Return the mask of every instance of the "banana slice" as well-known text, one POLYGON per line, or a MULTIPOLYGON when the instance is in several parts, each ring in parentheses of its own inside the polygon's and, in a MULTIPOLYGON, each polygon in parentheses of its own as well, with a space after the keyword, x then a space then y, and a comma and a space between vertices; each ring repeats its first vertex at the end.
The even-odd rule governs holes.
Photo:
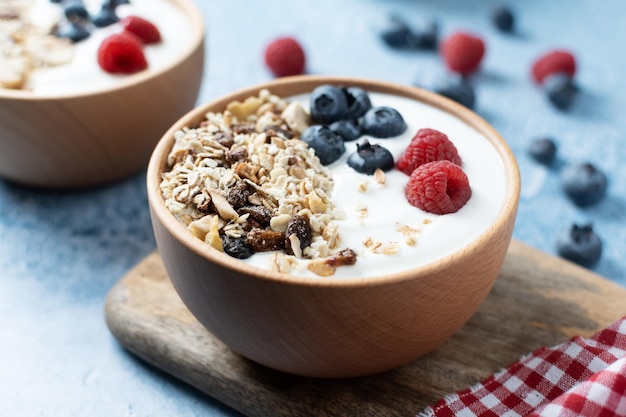
POLYGON ((60 38, 50 35, 40 36, 29 37, 24 44, 26 50, 32 57, 36 66, 56 66, 68 63, 73 59, 74 53, 74 46, 69 39, 60 38))

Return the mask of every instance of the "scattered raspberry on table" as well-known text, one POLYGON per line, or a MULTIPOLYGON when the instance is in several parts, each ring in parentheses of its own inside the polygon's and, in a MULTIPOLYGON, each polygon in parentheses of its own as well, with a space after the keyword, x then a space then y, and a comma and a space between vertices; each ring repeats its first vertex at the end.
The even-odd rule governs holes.
POLYGON ((469 75, 477 70, 485 54, 486 48, 484 41, 480 37, 466 32, 458 31, 449 36, 442 41, 440 49, 440 53, 447 67, 453 72, 463 75, 469 75))
POLYGON ((576 71, 576 57, 569 51, 561 49, 555 49, 547 52, 538 57, 533 63, 531 69, 531 75, 533 80, 539 85, 543 84, 544 80, 551 75, 561 73, 566 75, 570 78, 572 78, 576 71))
POLYGON ((305 62, 306 62, 304 49, 301 45, 295 38, 287 36, 288 37, 280 37, 270 42, 267 46, 264 53, 264 60, 266 65, 275 76, 278 77, 303 74, 305 70, 305 62))

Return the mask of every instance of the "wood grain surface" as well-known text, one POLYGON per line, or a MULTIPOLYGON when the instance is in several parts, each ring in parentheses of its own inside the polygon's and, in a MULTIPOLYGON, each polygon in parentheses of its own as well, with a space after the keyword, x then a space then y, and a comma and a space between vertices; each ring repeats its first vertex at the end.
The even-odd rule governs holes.
POLYGON ((626 314, 626 289, 573 264, 538 251, 514 240, 511 244, 501 273, 489 296, 474 316, 450 339, 432 353, 405 366, 373 376, 345 379, 317 379, 293 376, 258 365, 232 352, 200 325, 184 306, 170 283, 158 253, 151 254, 125 276, 110 290, 105 305, 106 321, 112 333, 124 347, 146 361, 186 382, 248 416, 412 416, 448 393, 469 387, 535 349, 560 343, 575 335, 587 336, 626 314))

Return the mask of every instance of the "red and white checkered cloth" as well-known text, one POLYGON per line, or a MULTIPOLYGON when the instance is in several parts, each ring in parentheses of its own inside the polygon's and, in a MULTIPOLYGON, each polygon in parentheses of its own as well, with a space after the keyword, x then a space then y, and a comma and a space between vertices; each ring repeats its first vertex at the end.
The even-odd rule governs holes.
POLYGON ((626 416, 626 316, 587 339, 575 337, 569 341, 551 348, 541 348, 473 387, 450 395, 420 413, 417 417, 494 417, 498 416, 513 417, 560 417, 581 416, 585 417, 626 416))

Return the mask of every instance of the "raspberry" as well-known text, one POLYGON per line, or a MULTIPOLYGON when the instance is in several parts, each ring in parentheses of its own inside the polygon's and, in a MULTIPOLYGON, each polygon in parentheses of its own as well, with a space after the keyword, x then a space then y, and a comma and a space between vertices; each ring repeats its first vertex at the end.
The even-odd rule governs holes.
POLYGON ((405 188, 405 196, 410 204, 429 213, 438 214, 446 214, 456 212, 467 203, 472 194, 468 178, 460 166, 446 160, 425 163, 413 171, 405 188))
POLYGON ((576 60, 574 56, 570 51, 555 49, 544 54, 535 60, 531 69, 531 74, 534 81, 539 85, 543 84, 544 80, 551 75, 558 73, 565 73, 569 78, 573 77, 576 71, 576 60))
POLYGON ((148 65, 147 61, 143 52, 143 45, 140 39, 130 33, 124 32, 123 33, 110 35, 103 40, 99 47, 97 54, 98 63, 104 71, 115 74, 131 74, 145 69, 148 65))
POLYGON ((140 38, 144 44, 150 44, 159 43, 161 40, 161 35, 159 29, 151 22, 143 18, 136 16, 128 16, 119 21, 120 23, 125 30, 130 32, 140 38))
POLYGON ((303 48, 297 40, 291 37, 281 37, 274 40, 267 45, 264 56, 265 63, 272 73, 277 77, 303 74, 305 68, 305 54, 303 48))
POLYGON ((419 130, 415 135, 406 149, 398 158, 396 164, 397 169, 409 175, 418 167, 426 163, 441 160, 448 160, 460 166, 462 162, 454 145, 445 134, 434 129, 426 128, 419 130))
POLYGON ((477 70, 485 53, 485 43, 480 37, 464 32, 457 32, 443 40, 441 45, 440 52, 443 59, 446 64, 451 71, 464 75, 470 74, 477 70))

